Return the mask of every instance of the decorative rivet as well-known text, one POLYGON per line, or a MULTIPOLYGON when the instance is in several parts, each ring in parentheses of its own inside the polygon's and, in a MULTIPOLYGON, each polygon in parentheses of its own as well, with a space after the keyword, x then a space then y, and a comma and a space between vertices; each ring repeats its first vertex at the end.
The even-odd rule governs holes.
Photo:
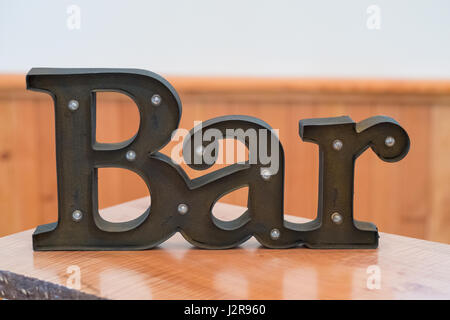
POLYGON ((126 159, 129 161, 134 161, 136 158, 136 153, 132 150, 128 150, 130 151, 127 151, 126 155, 126 159))
POLYGON ((160 95, 156 94, 155 94, 151 97, 151 101, 153 105, 157 106, 161 104, 162 99, 160 95))
POLYGON ((81 221, 83 217, 83 213, 79 210, 75 210, 74 212, 73 210, 72 217, 73 221, 78 222, 80 222, 81 221))
POLYGON ((270 233, 270 237, 274 240, 277 240, 280 236, 280 232, 277 228, 273 228, 275 229, 272 229, 270 233))
POLYGON ((79 107, 79 102, 76 100, 70 100, 68 104, 68 108, 72 111, 76 111, 79 107))
POLYGON ((179 204, 178 207, 178 212, 183 215, 187 213, 189 210, 189 209, 188 205, 184 204, 179 204))
POLYGON ((333 141, 332 145, 334 150, 338 151, 342 149, 343 145, 343 142, 341 140, 337 139, 333 141))
POLYGON ((336 212, 331 215, 331 220, 336 224, 341 224, 343 221, 343 217, 337 212, 336 212))
POLYGON ((268 180, 270 179, 271 175, 271 173, 269 169, 265 168, 263 168, 260 173, 262 178, 267 181, 268 180))
POLYGON ((389 137, 386 137, 385 141, 385 145, 388 147, 393 147, 395 143, 395 139, 391 136, 387 136, 389 137))

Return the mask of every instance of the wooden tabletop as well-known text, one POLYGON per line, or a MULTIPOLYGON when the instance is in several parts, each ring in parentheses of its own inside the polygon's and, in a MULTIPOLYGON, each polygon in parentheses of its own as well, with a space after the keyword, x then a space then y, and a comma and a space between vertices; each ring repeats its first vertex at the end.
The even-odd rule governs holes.
MULTIPOLYGON (((238 248, 229 250, 204 250, 194 248, 184 240, 179 233, 156 249, 145 251, 115 252, 33 252, 31 238, 33 229, 20 233, 0 238, 0 296, 8 298, 96 298, 119 299, 450 299, 450 245, 389 234, 381 233, 379 248, 374 250, 319 250, 300 248, 280 250, 262 248, 253 238, 238 248)), ((119 220, 123 220, 129 212, 138 209, 143 211, 148 206, 148 199, 140 199, 103 210, 102 215, 114 216, 119 220)), ((224 218, 243 208, 226 204, 219 204, 216 216, 224 218)), ((291 217, 291 221, 305 222, 305 219, 291 217)))

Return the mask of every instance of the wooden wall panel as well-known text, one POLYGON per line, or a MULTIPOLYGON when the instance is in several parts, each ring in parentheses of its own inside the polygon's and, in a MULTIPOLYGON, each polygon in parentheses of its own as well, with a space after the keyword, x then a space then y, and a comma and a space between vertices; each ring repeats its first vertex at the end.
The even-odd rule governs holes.
MULTIPOLYGON (((357 160, 355 188, 355 218, 375 222, 381 231, 450 243, 450 193, 448 189, 450 178, 450 83, 443 81, 319 80, 273 79, 226 79, 168 78, 180 94, 183 104, 183 113, 180 128, 191 129, 195 122, 222 115, 233 114, 251 115, 263 119, 279 131, 286 157, 285 211, 289 214, 311 218, 316 215, 318 178, 318 151, 315 145, 302 142, 298 134, 298 121, 303 118, 350 115, 356 122, 379 113, 393 117, 408 131, 412 142, 409 156, 397 163, 385 163, 369 149, 357 160)), ((26 92, 24 88, 24 76, 0 76, 0 236, 56 220, 57 210, 53 107, 52 99, 43 93, 26 92)), ((98 103, 98 140, 109 142, 129 138, 139 126, 137 108, 129 98, 119 94, 101 93, 98 103)), ((135 174, 119 169, 102 169, 99 176, 101 208, 148 195, 146 188, 135 174)), ((246 193, 238 191, 226 197, 227 202, 245 205, 246 193)), ((184 166, 191 177, 197 177, 217 168, 216 166, 205 172, 196 172, 184 166)), ((176 142, 172 142, 162 150, 169 155, 176 142)))
POLYGON ((431 181, 430 196, 431 206, 426 208, 429 218, 427 221, 427 234, 436 239, 449 243, 450 241, 450 148, 450 109, 448 104, 439 103, 433 107, 431 114, 431 121, 432 123, 429 143, 431 147, 431 159, 430 163, 431 181))

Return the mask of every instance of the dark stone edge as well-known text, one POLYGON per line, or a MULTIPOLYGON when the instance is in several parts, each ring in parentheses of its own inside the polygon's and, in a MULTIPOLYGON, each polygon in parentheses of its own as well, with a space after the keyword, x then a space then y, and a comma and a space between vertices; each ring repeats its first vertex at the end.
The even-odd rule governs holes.
POLYGON ((103 300, 103 298, 59 285, 49 282, 3 270, 0 270, 0 298, 16 300, 103 300))

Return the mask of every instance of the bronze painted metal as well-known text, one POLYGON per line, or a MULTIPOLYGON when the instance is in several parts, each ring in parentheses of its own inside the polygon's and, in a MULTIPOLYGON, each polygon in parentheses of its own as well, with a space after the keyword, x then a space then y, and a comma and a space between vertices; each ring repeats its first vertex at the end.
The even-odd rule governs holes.
POLYGON ((174 88, 159 75, 144 70, 126 69, 68 69, 34 68, 27 75, 27 88, 53 95, 55 110, 58 193, 58 222, 39 226, 32 237, 34 250, 140 250, 153 248, 179 231, 193 246, 209 249, 224 249, 236 247, 253 236, 264 246, 270 248, 289 248, 301 245, 312 248, 376 248, 378 244, 378 230, 372 223, 356 221, 353 217, 354 166, 357 157, 370 147, 383 161, 393 162, 400 160, 408 153, 410 142, 406 132, 394 119, 378 115, 356 123, 346 116, 342 117, 300 120, 299 132, 302 139, 319 145, 319 194, 318 213, 315 220, 302 224, 284 221, 284 152, 275 131, 262 120, 247 116, 232 115, 211 119, 192 129, 184 142, 183 155, 186 160, 192 155, 195 159, 189 165, 194 169, 203 170, 213 166, 215 159, 206 162, 203 153, 195 151, 218 143, 217 139, 197 142, 195 138, 197 134, 204 134, 211 129, 224 139, 240 139, 249 149, 253 160, 234 164, 191 180, 180 166, 159 151, 168 143, 181 118, 181 102, 174 88), (124 168, 135 172, 146 182, 151 194, 151 205, 144 214, 133 220, 121 223, 114 223, 104 220, 98 212, 97 169, 107 167, 124 168), (97 91, 116 91, 126 94, 134 100, 139 109, 140 117, 139 131, 131 140, 115 144, 105 144, 96 142, 96 95, 97 91), (234 221, 222 221, 213 216, 211 211, 216 201, 224 195, 246 185, 249 190, 247 211, 234 221), (268 171, 267 160, 251 149, 249 136, 230 135, 231 131, 249 132, 249 129, 267 132, 267 140, 257 136, 257 142, 278 159, 277 171, 268 171))

